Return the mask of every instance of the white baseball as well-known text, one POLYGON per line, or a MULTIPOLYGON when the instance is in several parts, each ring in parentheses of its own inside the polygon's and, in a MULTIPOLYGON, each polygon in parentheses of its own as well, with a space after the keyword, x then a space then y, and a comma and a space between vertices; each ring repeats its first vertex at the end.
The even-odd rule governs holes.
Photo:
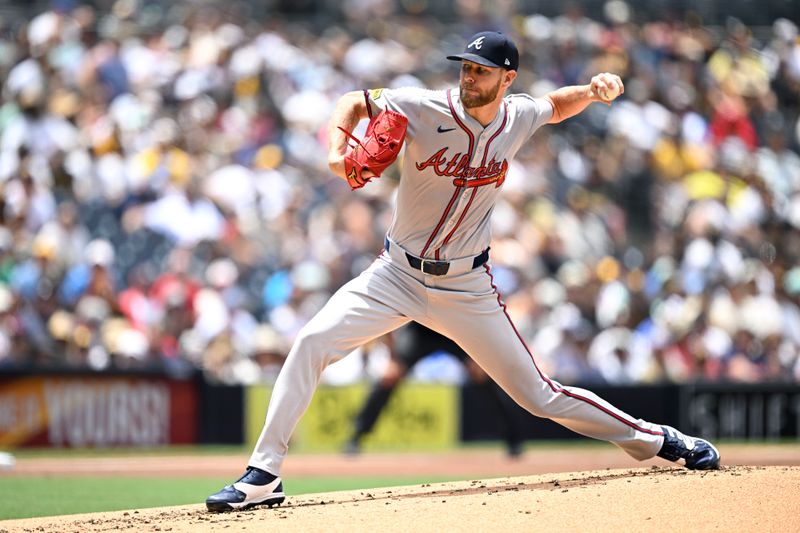
POLYGON ((598 90, 598 94, 603 100, 607 101, 611 101, 618 97, 620 93, 620 89, 618 84, 614 82, 609 82, 607 88, 601 88, 598 90))

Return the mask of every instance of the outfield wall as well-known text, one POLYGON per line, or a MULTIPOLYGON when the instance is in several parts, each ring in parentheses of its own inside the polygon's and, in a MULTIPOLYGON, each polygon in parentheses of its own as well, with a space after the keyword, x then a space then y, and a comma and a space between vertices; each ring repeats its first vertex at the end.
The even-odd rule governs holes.
MULTIPOLYGON (((65 373, 7 373, 0 376, 0 449, 39 446, 66 447, 140 447, 202 443, 253 445, 261 430, 271 389, 267 386, 240 387, 205 383, 201 375, 178 377, 149 373, 99 374, 77 372, 65 373)), ((665 385, 642 387, 591 387, 594 392, 634 416, 678 427, 689 433, 715 439, 763 441, 800 438, 800 384, 699 384, 665 385)), ((462 387, 406 382, 398 388, 363 447, 368 450, 421 450, 446 449, 462 443, 502 439, 510 422, 497 409, 497 400, 486 387, 467 385, 462 387)), ((367 383, 340 387, 321 386, 294 434, 293 449, 320 452, 340 450, 352 432, 353 421, 369 391, 367 383)), ((525 440, 571 439, 579 436, 550 421, 536 418, 514 405, 510 419, 525 440)))
MULTIPOLYGON (((364 448, 374 450, 425 450, 448 449, 458 445, 460 438, 460 389, 449 385, 417 383, 404 383, 396 389, 370 435, 364 441, 364 448)), ((365 383, 338 387, 320 387, 293 435, 292 449, 315 452, 340 451, 351 434, 355 417, 366 399, 369 389, 365 383)), ((246 439, 249 445, 255 444, 262 428, 271 387, 251 387, 246 394, 246 439)))
POLYGON ((0 376, 0 448, 7 449, 35 446, 72 447, 146 447, 170 444, 187 444, 197 442, 199 413, 198 388, 193 380, 178 380, 156 375, 49 374, 0 376))

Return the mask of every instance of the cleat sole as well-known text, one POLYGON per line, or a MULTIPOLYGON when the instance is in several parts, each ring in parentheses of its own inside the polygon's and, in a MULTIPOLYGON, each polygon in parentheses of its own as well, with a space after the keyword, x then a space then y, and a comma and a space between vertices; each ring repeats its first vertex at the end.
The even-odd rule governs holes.
POLYGON ((272 497, 260 502, 249 503, 245 505, 238 506, 234 506, 226 502, 206 502, 207 511, 215 513, 248 510, 260 506, 266 505, 270 509, 274 506, 280 506, 285 500, 285 496, 280 496, 276 497, 272 497))

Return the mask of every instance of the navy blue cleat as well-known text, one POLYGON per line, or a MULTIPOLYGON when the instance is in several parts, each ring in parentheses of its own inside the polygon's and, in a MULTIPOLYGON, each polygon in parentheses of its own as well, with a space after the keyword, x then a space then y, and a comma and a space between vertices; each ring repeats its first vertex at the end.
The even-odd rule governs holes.
POLYGON ((227 485, 221 490, 205 499, 208 511, 219 512, 247 509, 259 505, 266 505, 270 507, 283 503, 285 499, 282 486, 281 478, 249 465, 244 475, 231 485, 227 485))
POLYGON ((661 426, 664 433, 664 442, 661 449, 657 455, 667 460, 683 464, 686 468, 694 470, 709 470, 718 469, 720 464, 720 455, 717 449, 709 442, 703 439, 685 435, 670 426, 661 426))

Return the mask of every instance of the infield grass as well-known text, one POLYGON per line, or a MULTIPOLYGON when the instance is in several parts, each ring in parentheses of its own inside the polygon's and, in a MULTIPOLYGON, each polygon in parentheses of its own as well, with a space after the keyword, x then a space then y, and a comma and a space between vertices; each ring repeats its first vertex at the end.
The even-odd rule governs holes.
MULTIPOLYGON (((54 476, 16 477, 0 477, 0 520, 131 509, 203 503, 206 497, 231 482, 229 478, 204 477, 179 479, 142 478, 128 477, 80 477, 54 476)), ((460 479, 451 477, 309 477, 292 479, 290 483, 285 485, 285 491, 290 495, 430 483, 460 479)))

